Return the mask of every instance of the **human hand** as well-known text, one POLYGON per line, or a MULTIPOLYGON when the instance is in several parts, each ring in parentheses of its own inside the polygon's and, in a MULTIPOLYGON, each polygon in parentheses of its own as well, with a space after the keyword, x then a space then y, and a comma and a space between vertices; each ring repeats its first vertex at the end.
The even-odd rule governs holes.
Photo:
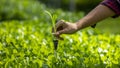
POLYGON ((76 23, 65 22, 64 20, 61 20, 57 22, 55 26, 56 30, 56 32, 54 34, 53 32, 54 36, 59 37, 60 37, 61 34, 71 34, 75 33, 78 29, 76 23))

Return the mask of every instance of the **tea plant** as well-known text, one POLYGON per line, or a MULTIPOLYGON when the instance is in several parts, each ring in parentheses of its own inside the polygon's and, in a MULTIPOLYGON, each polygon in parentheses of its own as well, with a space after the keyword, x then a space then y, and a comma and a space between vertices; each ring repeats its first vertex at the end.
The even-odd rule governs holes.
POLYGON ((57 19, 57 15, 53 14, 53 16, 49 11, 45 11, 50 17, 52 22, 52 26, 54 30, 55 33, 56 31, 55 24, 57 19))
MULTIPOLYGON (((53 32, 57 32, 56 31, 55 23, 57 19, 57 15, 53 14, 53 16, 50 12, 46 11, 45 11, 50 17, 52 22, 53 32)), ((57 38, 53 36, 54 49, 56 50, 58 45, 58 39, 57 38)))
POLYGON ((105 33, 105 34, 98 33, 92 30, 85 30, 72 35, 66 36, 67 35, 62 36, 65 38, 64 41, 60 41, 59 48, 58 46, 57 53, 57 57, 54 56, 54 53, 53 44, 51 40, 52 38, 49 32, 50 32, 51 27, 49 27, 49 24, 40 23, 36 21, 26 21, 22 22, 16 21, 12 21, 10 22, 5 22, 0 24, 0 66, 4 68, 6 67, 7 68, 11 67, 14 68, 16 67, 21 68, 25 67, 28 68, 41 68, 39 67, 47 68, 45 67, 54 68, 67 68, 65 67, 71 68, 75 67, 76 68, 87 68, 85 67, 94 68, 98 67, 101 68, 109 67, 114 68, 119 68, 120 60, 120 35, 108 34, 105 33))

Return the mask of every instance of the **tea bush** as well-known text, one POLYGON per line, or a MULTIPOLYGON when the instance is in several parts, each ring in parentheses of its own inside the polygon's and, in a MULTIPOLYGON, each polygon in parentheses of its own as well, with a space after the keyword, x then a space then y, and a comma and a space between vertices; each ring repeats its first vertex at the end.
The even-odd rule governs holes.
POLYGON ((1 0, 0 3, 0 21, 9 20, 21 20, 32 19, 38 17, 42 16, 39 14, 42 13, 44 9, 46 9, 45 5, 44 5, 41 3, 35 0, 1 0))
POLYGON ((46 24, 47 22, 41 23, 43 22, 30 20, 28 21, 8 21, 1 23, 0 24, 0 67, 3 68, 11 68, 9 67, 16 68, 42 68, 67 68, 110 68, 119 68, 120 64, 120 35, 108 34, 104 33, 106 34, 99 33, 98 31, 93 31, 92 29, 81 31, 78 32, 72 35, 63 35, 64 39, 64 41, 59 41, 59 44, 57 52, 57 57, 54 56, 54 48, 52 40, 51 28, 51 24, 46 24))

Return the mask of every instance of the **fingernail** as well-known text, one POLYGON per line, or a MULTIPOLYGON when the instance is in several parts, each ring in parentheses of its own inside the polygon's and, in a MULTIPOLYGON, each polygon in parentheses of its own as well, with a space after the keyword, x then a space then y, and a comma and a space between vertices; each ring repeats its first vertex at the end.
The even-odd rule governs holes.
POLYGON ((59 35, 59 32, 57 32, 56 35, 59 35))

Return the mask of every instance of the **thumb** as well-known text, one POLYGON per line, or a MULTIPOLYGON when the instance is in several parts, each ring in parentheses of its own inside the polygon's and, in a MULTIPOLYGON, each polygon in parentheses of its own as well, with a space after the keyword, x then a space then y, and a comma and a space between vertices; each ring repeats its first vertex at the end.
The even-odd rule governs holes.
POLYGON ((64 29, 57 32, 56 31, 56 35, 58 35, 58 36, 62 34, 68 34, 68 29, 66 28, 64 29))
POLYGON ((64 20, 61 20, 57 22, 55 26, 57 28, 61 26, 65 26, 66 24, 64 20))

